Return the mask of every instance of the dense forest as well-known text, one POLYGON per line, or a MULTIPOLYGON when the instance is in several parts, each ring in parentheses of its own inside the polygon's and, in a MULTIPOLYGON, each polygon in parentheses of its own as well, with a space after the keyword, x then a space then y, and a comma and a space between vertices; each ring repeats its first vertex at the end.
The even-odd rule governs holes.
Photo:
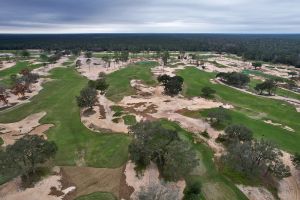
POLYGON ((161 50, 199 51, 207 51, 224 52, 236 54, 242 56, 246 59, 267 61, 269 62, 289 64, 300 67, 300 35, 259 35, 237 34, 62 34, 56 35, 40 34, 26 35, 2 34, 0 37, 0 49, 53 49, 77 49, 98 51, 109 50, 127 50, 131 51, 154 50, 154 51, 161 50))

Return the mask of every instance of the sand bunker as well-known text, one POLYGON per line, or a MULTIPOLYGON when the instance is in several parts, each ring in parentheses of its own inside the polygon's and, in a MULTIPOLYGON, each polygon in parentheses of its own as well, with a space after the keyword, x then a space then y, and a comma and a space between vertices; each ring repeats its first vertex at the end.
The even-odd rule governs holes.
POLYGON ((89 114, 89 113, 84 114, 84 111, 81 112, 81 120, 84 125, 89 128, 95 131, 102 132, 106 132, 106 130, 109 130, 113 132, 122 132, 127 133, 128 131, 128 126, 124 124, 124 122, 121 118, 118 123, 116 123, 112 121, 115 117, 114 118, 114 113, 111 109, 111 106, 115 105, 115 103, 109 100, 103 95, 98 95, 98 100, 99 104, 93 107, 93 111, 89 114), (103 109, 104 107, 105 118, 101 113, 101 109, 103 109))
POLYGON ((270 124, 276 126, 278 126, 282 128, 291 132, 295 132, 295 130, 288 126, 283 126, 283 125, 279 123, 275 123, 270 120, 264 120, 265 123, 270 124))
POLYGON ((32 135, 39 135, 45 137, 43 138, 47 138, 45 134, 44 134, 49 128, 54 126, 50 124, 46 124, 40 125, 39 120, 45 116, 47 112, 39 112, 41 113, 32 114, 22 120, 17 122, 4 124, 0 124, 0 136, 3 140, 4 142, 4 146, 13 144, 15 141, 27 134, 32 135))
POLYGON ((76 189, 75 188, 74 186, 64 189, 62 189, 61 181, 62 177, 59 173, 59 168, 57 173, 56 171, 56 175, 52 175, 45 178, 39 182, 35 184, 36 185, 32 188, 28 188, 24 190, 21 190, 20 185, 20 178, 15 179, 5 184, 0 187, 0 198, 3 200, 21 200, 19 199, 26 200, 61 200, 65 197, 64 196, 76 189), (50 194, 53 189, 54 188, 55 188, 56 192, 60 194, 61 195, 57 196, 54 194, 50 194))
POLYGON ((0 63, 0 71, 10 68, 16 65, 16 62, 14 61, 2 61, 2 63, 0 63))
POLYGON ((183 191, 186 185, 185 181, 181 180, 176 182, 171 182, 163 183, 159 178, 159 172, 155 164, 151 163, 145 170, 142 175, 138 176, 137 175, 134 169, 135 167, 134 163, 130 162, 128 162, 126 166, 125 173, 124 171, 126 178, 126 183, 130 186, 134 188, 134 191, 131 195, 131 199, 136 200, 137 200, 137 195, 141 189, 143 187, 147 188, 151 185, 163 185, 164 187, 171 188, 175 191, 177 190, 179 194, 179 199, 183 199, 183 191))
POLYGON ((49 75, 49 71, 51 71, 53 69, 60 67, 64 67, 63 64, 64 63, 68 61, 69 59, 70 58, 63 56, 65 57, 61 57, 56 63, 52 64, 48 64, 45 66, 43 66, 39 68, 34 69, 32 72, 35 73, 39 74, 41 76, 47 76, 49 75))

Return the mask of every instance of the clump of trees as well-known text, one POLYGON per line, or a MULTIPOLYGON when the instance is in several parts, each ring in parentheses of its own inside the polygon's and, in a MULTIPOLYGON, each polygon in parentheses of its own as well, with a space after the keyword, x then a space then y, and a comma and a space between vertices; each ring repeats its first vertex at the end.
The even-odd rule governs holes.
POLYGON ((8 145, 5 150, 0 150, 0 172, 1 176, 6 177, 17 175, 22 175, 23 181, 30 185, 32 180, 36 174, 39 167, 44 164, 50 159, 54 157, 57 151, 57 147, 54 142, 48 141, 42 137, 35 135, 27 135, 17 140, 13 145, 8 145))
POLYGON ((261 95, 265 91, 267 91, 268 95, 271 95, 275 93, 277 86, 277 82, 273 79, 268 79, 262 83, 258 83, 255 87, 254 89, 261 95))
POLYGON ((256 71, 258 69, 256 68, 261 68, 262 67, 262 63, 260 62, 252 62, 252 65, 256 71))
POLYGON ((1 85, 0 86, 0 102, 3 102, 4 104, 8 104, 8 99, 7 101, 8 95, 6 89, 7 88, 1 85))
POLYGON ((210 120, 211 125, 216 128, 220 128, 221 127, 227 122, 231 120, 231 117, 229 113, 225 108, 221 107, 217 108, 212 110, 208 112, 207 116, 210 120))
POLYGON ((196 200, 201 199, 201 183, 198 181, 196 181, 189 185, 188 184, 184 190, 184 196, 183 200, 196 200))
POLYGON ((174 96, 179 94, 182 90, 182 88, 184 80, 181 76, 174 76, 172 77, 168 75, 164 74, 165 75, 162 75, 157 78, 158 82, 162 83, 162 84, 164 87, 164 91, 166 95, 174 96))
POLYGON ((237 72, 233 72, 225 73, 221 72, 216 75, 216 77, 222 79, 220 80, 230 85, 241 88, 247 85, 250 81, 250 79, 248 75, 241 73, 237 72))
POLYGON ((86 86, 88 87, 83 88, 80 92, 80 96, 76 96, 77 104, 79 107, 84 108, 88 107, 91 111, 93 108, 93 107, 97 101, 97 92, 95 88, 93 88, 86 86))
POLYGON ((100 90, 101 94, 104 94, 107 89, 108 89, 109 85, 106 81, 106 77, 105 74, 100 73, 98 77, 99 77, 98 79, 94 81, 95 80, 91 80, 88 82, 88 86, 97 90, 100 90))
POLYGON ((203 97, 208 98, 213 98, 215 93, 216 93, 216 90, 215 90, 210 87, 206 86, 201 89, 202 95, 203 97))
POLYGON ((292 157, 292 161, 294 165, 296 168, 296 169, 300 169, 300 154, 298 153, 297 153, 292 157))
POLYGON ((224 143, 227 148, 227 152, 222 156, 221 160, 225 165, 234 170, 250 178, 260 177, 273 176, 277 178, 282 178, 290 176, 290 171, 289 167, 285 165, 281 159, 282 153, 275 145, 268 141, 262 139, 258 140, 253 139, 252 135, 252 131, 248 128, 242 125, 230 125, 225 129, 225 133, 218 138, 219 141, 224 143))
POLYGON ((164 51, 161 55, 161 58, 163 62, 163 64, 165 67, 168 63, 168 59, 170 58, 170 55, 168 51, 164 51))
POLYGON ((163 178, 172 181, 176 181, 183 178, 190 173, 192 169, 198 165, 198 160, 197 160, 195 151, 185 142, 180 139, 177 132, 172 130, 166 129, 158 122, 151 122, 147 121, 138 123, 130 127, 130 132, 133 136, 133 140, 129 146, 130 159, 135 163, 138 169, 143 169, 151 163, 149 162, 154 162, 157 166, 163 178))

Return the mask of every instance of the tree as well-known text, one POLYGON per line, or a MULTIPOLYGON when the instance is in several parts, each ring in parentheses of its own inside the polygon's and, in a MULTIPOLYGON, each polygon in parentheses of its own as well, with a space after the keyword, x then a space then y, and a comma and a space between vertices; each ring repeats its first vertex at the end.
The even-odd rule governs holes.
POLYGON ((98 77, 100 79, 105 79, 106 77, 106 76, 105 72, 99 72, 98 77))
POLYGON ((168 60, 170 57, 169 53, 170 52, 167 51, 163 52, 162 57, 163 65, 166 66, 168 62, 168 60))
POLYGON ((209 117, 211 122, 213 126, 218 126, 222 124, 231 119, 231 117, 228 112, 227 110, 222 107, 219 107, 219 108, 211 110, 208 114, 208 118, 209 117))
POLYGON ((255 70, 258 68, 261 68, 262 67, 262 63, 260 62, 252 62, 252 66, 256 69, 255 70))
POLYGON ((6 88, 4 86, 0 85, 0 103, 1 101, 5 104, 8 104, 8 99, 7 101, 8 94, 7 96, 6 88))
POLYGON ((80 68, 80 67, 82 64, 81 60, 76 60, 76 64, 75 62, 76 68, 80 68))
POLYGON ((93 54, 91 51, 87 51, 85 54, 85 57, 88 58, 92 58, 93 54))
POLYGON ((110 86, 108 85, 110 84, 106 83, 106 79, 104 78, 100 79, 95 80, 97 81, 90 80, 88 83, 88 86, 92 88, 96 88, 94 89, 99 90, 101 91, 101 94, 105 94, 104 93, 107 89, 110 86))
POLYGON ((127 51, 122 51, 120 56, 120 60, 123 62, 127 62, 129 58, 129 52, 127 51))
POLYGON ((201 183, 198 181, 195 182, 189 185, 188 184, 184 190, 184 196, 183 200, 196 200, 200 199, 201 189, 201 183))
POLYGON ((300 169, 300 154, 298 153, 297 153, 292 157, 292 161, 294 165, 296 168, 296 169, 300 169))
POLYGON ((21 55, 24 59, 26 57, 27 59, 30 55, 30 52, 26 50, 22 50, 24 51, 21 51, 21 55))
POLYGON ((160 167, 164 178, 171 181, 175 181, 187 176, 191 171, 193 169, 198 165, 198 160, 194 158, 196 158, 196 154, 194 150, 186 143, 179 140, 180 141, 174 141, 167 145, 164 153, 163 158, 164 161, 162 166, 158 165, 159 169, 160 167))
POLYGON ((235 72, 225 73, 221 72, 216 75, 216 77, 221 79, 224 82, 230 85, 237 87, 243 87, 247 85, 250 81, 250 80, 249 76, 242 73, 235 72))
POLYGON ((275 93, 277 86, 276 81, 272 79, 268 79, 262 83, 258 83, 255 87, 254 89, 261 94, 266 90, 270 96, 271 95, 274 93, 275 93))
POLYGON ((93 107, 97 101, 97 93, 96 89, 89 87, 85 87, 87 88, 83 88, 80 92, 80 96, 77 96, 76 98, 78 106, 82 108, 87 107, 92 110, 93 107))
POLYGON ((13 145, 7 145, 5 152, 1 152, 0 158, 0 166, 1 164, 0 173, 3 174, 13 171, 25 176, 27 181, 29 179, 29 174, 35 174, 37 168, 39 164, 43 164, 49 159, 54 157, 57 151, 57 147, 54 142, 50 142, 39 136, 35 135, 25 135, 25 136, 16 141, 13 145), (2 160, 4 157, 4 161, 2 160))
POLYGON ((89 71, 90 69, 91 59, 89 57, 86 61, 86 62, 89 66, 89 71))
POLYGON ((276 148, 273 144, 267 141, 263 140, 255 141, 249 141, 236 143, 231 145, 227 148, 227 153, 224 155, 222 157, 223 162, 231 168, 239 172, 244 174, 249 177, 254 177, 272 175, 278 178, 282 178, 290 176, 290 170, 288 166, 284 165, 281 159, 282 155, 281 151, 276 148))
POLYGON ((180 179, 184 177, 191 172, 191 171, 198 163, 195 152, 191 148, 191 147, 182 141, 180 139, 177 132, 175 131, 163 128, 159 122, 147 122, 140 122, 135 125, 130 127, 130 133, 133 134, 134 138, 132 142, 129 146, 130 159, 136 164, 138 169, 144 168, 149 165, 151 161, 155 163, 160 171, 163 177, 168 180, 176 180, 180 179))
POLYGON ((212 98, 216 92, 215 90, 210 87, 206 86, 202 88, 201 93, 202 91, 202 96, 206 98, 212 98))
POLYGON ((167 75, 164 74, 164 75, 158 77, 158 81, 163 84, 164 88, 165 95, 166 94, 172 96, 177 95, 182 91, 182 87, 184 80, 182 77, 178 76, 171 77, 167 75))
POLYGON ((251 141, 253 138, 253 134, 251 130, 245 126, 244 125, 240 125, 232 124, 234 125, 230 125, 225 128, 224 134, 220 135, 218 138, 219 141, 223 141, 224 143, 228 145, 238 142, 242 142, 251 141))

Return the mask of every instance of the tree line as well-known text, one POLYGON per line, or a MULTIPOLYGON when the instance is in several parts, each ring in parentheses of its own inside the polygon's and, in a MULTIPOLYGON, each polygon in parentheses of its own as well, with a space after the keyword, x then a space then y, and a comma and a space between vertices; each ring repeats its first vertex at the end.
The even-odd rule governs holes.
POLYGON ((251 35, 243 34, 83 34, 41 35, 12 35, 2 34, 0 37, 0 49, 20 50, 23 49, 66 50, 64 49, 72 50, 76 49, 96 51, 113 51, 128 50, 132 52, 145 51, 156 51, 160 50, 179 51, 205 51, 224 52, 236 54, 246 59, 255 60, 259 60, 269 62, 289 64, 300 67, 300 35, 261 35, 255 34, 251 35))

